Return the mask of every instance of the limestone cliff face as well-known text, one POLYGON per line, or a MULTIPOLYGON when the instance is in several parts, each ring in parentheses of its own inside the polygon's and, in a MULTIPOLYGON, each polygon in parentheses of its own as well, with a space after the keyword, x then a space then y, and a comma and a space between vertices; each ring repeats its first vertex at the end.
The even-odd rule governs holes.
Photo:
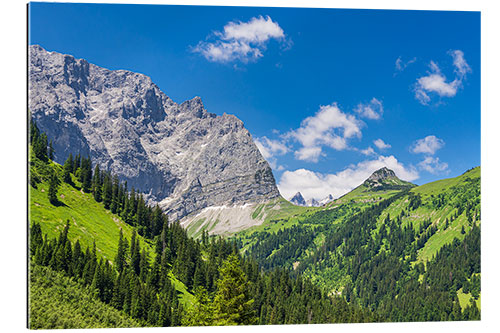
POLYGON ((94 163, 99 163, 102 168, 110 170, 128 183, 129 188, 133 187, 147 194, 149 200, 159 203, 172 219, 177 219, 199 211, 206 207, 261 202, 280 196, 269 165, 261 155, 251 136, 239 119, 231 115, 217 116, 206 111, 199 96, 178 105, 161 91, 147 76, 123 70, 108 70, 69 55, 46 51, 39 46, 29 46, 29 108, 37 124, 53 141, 56 162, 63 163, 70 152, 91 156, 94 163))

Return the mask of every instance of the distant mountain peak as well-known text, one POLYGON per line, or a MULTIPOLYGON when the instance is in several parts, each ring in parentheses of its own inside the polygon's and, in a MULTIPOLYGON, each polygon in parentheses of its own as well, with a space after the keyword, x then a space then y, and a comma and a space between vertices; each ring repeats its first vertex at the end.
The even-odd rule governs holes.
POLYGON ((391 189, 411 187, 415 186, 414 184, 404 181, 397 177, 394 171, 386 167, 384 167, 377 170, 370 175, 365 181, 362 185, 367 188, 376 190, 387 189, 391 188, 391 189))
POLYGON ((306 202, 300 191, 299 191, 289 200, 290 202, 296 205, 305 206, 306 204, 306 202))
POLYGON ((382 180, 388 178, 393 178, 393 177, 397 178, 397 177, 394 171, 386 167, 382 167, 384 168, 379 169, 372 173, 372 175, 366 180, 371 181, 377 181, 382 180))

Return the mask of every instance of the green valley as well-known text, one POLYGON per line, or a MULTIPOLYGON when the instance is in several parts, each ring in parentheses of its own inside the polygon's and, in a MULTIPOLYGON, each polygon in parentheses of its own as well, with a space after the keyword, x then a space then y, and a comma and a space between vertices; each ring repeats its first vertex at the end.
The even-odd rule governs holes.
MULTIPOLYGON (((350 304, 342 297, 330 297, 309 280, 298 276, 291 276, 287 270, 277 268, 264 273, 255 260, 241 255, 237 243, 221 237, 212 237, 204 230, 196 241, 176 222, 171 222, 159 208, 146 205, 142 195, 127 187, 109 172, 100 169, 98 164, 92 169, 91 159, 72 154, 62 166, 52 160, 52 151, 45 135, 32 122, 29 164, 29 208, 30 224, 29 241, 30 263, 30 328, 60 328, 210 325, 358 322, 377 321, 378 316, 356 304, 350 304), (58 316, 73 310, 72 314, 62 318, 58 316), (81 309, 90 308, 90 312, 81 309)), ((268 228, 277 219, 312 215, 316 209, 298 208, 283 200, 279 204, 284 210, 277 210, 275 205, 259 207, 256 213, 267 212, 270 219, 262 228, 268 228)))
POLYGON ((465 172, 462 176, 418 186, 395 179, 392 175, 381 177, 375 173, 377 184, 367 181, 349 193, 331 203, 304 214, 300 214, 238 233, 234 237, 244 249, 246 255, 256 259, 265 269, 284 267, 294 274, 301 274, 309 278, 331 295, 343 295, 346 299, 371 309, 391 321, 408 320, 453 320, 451 316, 454 305, 467 309, 467 315, 479 313, 475 310, 479 305, 480 292, 473 297, 464 295, 461 287, 471 283, 473 275, 478 283, 480 241, 478 237, 480 230, 480 167, 465 172), (393 300, 403 293, 408 294, 410 304, 420 300, 448 307, 434 309, 442 318, 422 317, 421 313, 412 311, 403 313, 395 309, 393 300), (462 246, 472 249, 467 257, 468 263, 458 267, 453 261, 439 266, 434 264, 445 254, 452 257, 462 246), (435 277, 445 270, 449 277, 447 282, 435 277), (422 289, 426 285, 435 288, 433 295, 422 289), (442 297, 439 301, 431 301, 428 297, 442 297), (476 301, 469 303, 469 298, 476 301))

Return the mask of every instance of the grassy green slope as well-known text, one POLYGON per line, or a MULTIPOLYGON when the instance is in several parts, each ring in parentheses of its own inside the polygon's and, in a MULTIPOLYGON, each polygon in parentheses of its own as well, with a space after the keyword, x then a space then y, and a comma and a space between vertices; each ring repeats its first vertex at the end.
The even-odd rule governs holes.
POLYGON ((404 189, 411 188, 415 186, 414 184, 401 180, 396 177, 388 177, 382 181, 381 186, 370 186, 367 180, 360 185, 331 203, 327 206, 333 206, 344 203, 356 204, 369 203, 373 203, 387 198, 399 192, 404 189))
POLYGON ((244 233, 251 234, 257 231, 262 231, 264 230, 272 232, 300 223, 301 219, 314 213, 322 209, 319 207, 309 207, 297 206, 282 198, 279 198, 276 202, 272 202, 267 204, 263 204, 257 207, 253 215, 256 216, 265 215, 264 223, 258 226, 252 227, 242 232, 244 233))
POLYGON ((247 221, 244 229, 251 233, 257 230, 277 230, 276 224, 283 220, 289 220, 294 217, 316 211, 321 208, 315 207, 308 207, 296 206, 281 197, 271 200, 265 203, 255 204, 251 204, 249 208, 241 210, 237 207, 230 208, 226 211, 219 211, 213 214, 203 214, 185 224, 189 236, 195 238, 200 238, 203 232, 225 236, 231 236, 236 233, 241 232, 242 228, 236 230, 220 228, 218 227, 227 223, 231 224, 241 218, 247 221))
POLYGON ((254 212, 253 216, 257 216, 262 215, 266 217, 262 224, 248 228, 236 234, 234 237, 242 242, 243 247, 242 249, 243 253, 253 244, 259 239, 259 233, 263 232, 270 233, 274 233, 298 225, 309 225, 306 220, 317 212, 326 209, 323 207, 306 207, 294 205, 288 201, 280 197, 275 203, 275 201, 257 206, 254 212))
POLYGON ((457 177, 436 181, 413 188, 411 192, 415 194, 420 195, 422 203, 417 209, 413 210, 409 209, 409 202, 407 196, 395 202, 384 211, 379 218, 380 225, 388 213, 391 217, 395 217, 399 215, 403 212, 402 225, 412 224, 414 228, 419 227, 425 220, 430 219, 431 223, 438 227, 438 231, 427 241, 425 245, 418 253, 418 262, 424 262, 431 259, 443 245, 451 243, 454 238, 463 239, 465 234, 461 233, 463 227, 466 234, 470 229, 473 223, 480 224, 480 167, 477 167, 457 177), (471 215, 469 218, 465 210, 468 204, 471 208, 471 215), (449 226, 445 228, 447 218, 449 222, 449 226), (460 212, 460 205, 464 210, 460 212))
MULTIPOLYGON (((56 238, 69 219, 70 227, 69 238, 74 243, 78 238, 83 248, 92 247, 95 240, 97 252, 105 259, 113 261, 117 253, 120 228, 125 236, 130 242, 133 227, 125 223, 116 215, 105 209, 102 204, 95 201, 91 194, 83 192, 63 182, 58 192, 59 200, 61 204, 57 206, 52 205, 48 199, 47 193, 49 185, 43 181, 36 188, 30 187, 30 221, 40 223, 43 232, 51 238, 56 238)), ((151 242, 138 235, 141 244, 150 254, 154 254, 151 242)))
MULTIPOLYGON (((404 188, 412 187, 416 185, 401 180, 397 178, 391 178, 386 180, 386 186, 376 189, 368 187, 364 183, 345 195, 321 207, 307 207, 297 206, 282 198, 278 201, 258 206, 254 213, 255 217, 266 214, 265 222, 260 225, 249 228, 236 234, 235 238, 242 242, 244 252, 251 246, 257 242, 259 238, 259 234, 263 232, 270 233, 275 233, 282 230, 296 226, 310 227, 315 228, 319 227, 315 217, 317 213, 324 211, 338 210, 338 214, 331 214, 336 217, 328 223, 335 224, 342 223, 345 219, 371 205, 388 198, 400 192, 404 188)), ((321 232, 317 236, 314 240, 315 246, 320 246, 323 244, 324 236, 321 232)))
MULTIPOLYGON (((409 190, 408 194, 404 194, 389 205, 380 215, 376 221, 379 228, 388 214, 393 219, 400 216, 402 226, 411 224, 416 231, 426 220, 430 220, 432 226, 437 226, 437 232, 430 237, 418 252, 417 259, 414 263, 424 262, 431 259, 443 245, 451 243, 455 238, 462 239, 469 231, 473 223, 480 224, 480 166, 458 177, 442 180, 416 187, 412 184, 404 182, 401 189, 388 188, 380 190, 373 190, 363 184, 356 189, 326 206, 307 211, 297 211, 292 215, 283 214, 280 219, 272 220, 265 224, 238 233, 236 237, 243 245, 244 251, 250 251, 253 245, 262 244, 262 239, 268 234, 275 234, 279 231, 296 226, 315 230, 315 236, 308 247, 293 255, 293 267, 315 256, 315 252, 323 246, 328 233, 334 231, 335 226, 346 222, 350 217, 367 208, 404 190, 409 190), (410 208, 411 198, 416 196, 420 197, 422 203, 416 208, 410 208), (446 218, 449 222, 446 229, 446 218)), ((345 283, 346 273, 345 268, 329 265, 328 261, 324 260, 313 266, 308 266, 304 271, 304 275, 334 293, 340 291, 345 283)), ((271 260, 274 255, 285 246, 280 242, 265 260, 271 260)), ((377 235, 378 229, 372 232, 373 237, 377 235)), ((289 244, 293 244, 295 240, 291 239, 289 244)), ((285 268, 293 268, 291 264, 285 268)))
MULTIPOLYGON (((102 203, 96 202, 91 194, 85 193, 77 188, 79 184, 73 177, 76 187, 62 183, 58 191, 59 205, 55 206, 49 202, 47 193, 49 185, 44 179, 44 165, 35 159, 32 164, 31 172, 42 181, 35 187, 29 185, 29 209, 30 223, 39 222, 43 232, 50 238, 55 238, 64 227, 68 219, 70 221, 69 238, 72 242, 79 240, 83 248, 92 247, 95 242, 98 255, 112 263, 117 253, 120 230, 121 228, 125 237, 129 242, 134 228, 127 224, 117 215, 105 209, 102 203)), ((180 294, 180 300, 186 305, 192 304, 193 295, 188 292, 184 284, 172 275, 170 279, 180 294)), ((137 235, 141 245, 151 256, 156 255, 151 241, 137 235)), ((52 168, 61 171, 61 166, 55 163, 51 163, 52 168)))

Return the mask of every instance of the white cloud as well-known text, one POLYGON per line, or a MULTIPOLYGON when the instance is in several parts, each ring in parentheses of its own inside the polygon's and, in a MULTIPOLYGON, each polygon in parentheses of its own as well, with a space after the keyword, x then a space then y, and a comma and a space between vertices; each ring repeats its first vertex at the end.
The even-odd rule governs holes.
POLYGON ((406 62, 403 61, 401 57, 402 56, 399 56, 396 61, 395 64, 395 68, 397 72, 401 72, 405 70, 409 65, 417 61, 416 57, 413 58, 406 62))
POLYGON ((373 142, 378 149, 382 150, 386 149, 391 148, 391 145, 386 143, 381 139, 379 138, 373 142))
POLYGON ((460 50, 454 50, 449 52, 453 59, 455 78, 452 82, 447 82, 446 76, 441 71, 438 65, 433 61, 430 62, 430 72, 425 76, 418 78, 414 89, 415 97, 421 104, 426 105, 430 102, 431 98, 428 94, 436 94, 441 97, 454 97, 461 86, 462 88, 462 81, 466 78, 466 74, 471 71, 471 70, 464 57, 464 53, 460 50))
POLYGON ((354 111, 355 111, 363 117, 370 119, 380 119, 380 118, 383 113, 383 107, 382 102, 376 99, 377 98, 372 98, 372 99, 369 103, 363 104, 362 103, 358 104, 358 105, 354 111))
POLYGON ((419 168, 428 172, 435 174, 443 172, 448 171, 448 164, 445 162, 441 162, 439 158, 431 156, 435 154, 437 150, 441 149, 445 144, 444 140, 440 139, 433 135, 431 135, 424 138, 415 141, 410 148, 410 151, 414 153, 420 153, 425 155, 425 159, 418 163, 419 168))
POLYGON ((322 146, 328 146, 336 150, 343 150, 347 148, 347 139, 355 137, 361 138, 361 129, 362 123, 352 115, 345 114, 338 108, 336 103, 325 106, 321 106, 319 111, 314 115, 303 120, 300 127, 287 133, 284 138, 292 138, 298 141, 303 146, 294 154, 297 159, 306 161, 317 162, 319 157, 322 153, 322 146))
POLYGON ((255 138, 254 142, 258 148, 262 155, 268 162, 272 169, 279 171, 281 171, 284 169, 283 166, 279 165, 275 156, 283 155, 289 152, 289 148, 282 142, 277 140, 273 140, 268 138, 265 136, 261 138, 255 138))
POLYGON ((278 187, 282 196, 288 198, 300 191, 306 200, 313 198, 319 200, 331 193, 334 197, 338 197, 348 192, 359 185, 371 175, 375 171, 383 167, 386 167, 394 171, 399 178, 408 181, 413 181, 419 177, 418 172, 412 167, 406 167, 392 156, 380 156, 376 159, 363 161, 355 165, 351 165, 344 170, 334 174, 324 174, 304 169, 300 169, 293 171, 285 171, 282 175, 278 184, 278 187))
POLYGON ((255 60, 263 56, 263 52, 266 48, 267 42, 271 39, 283 41, 286 45, 290 45, 290 42, 286 42, 284 32, 282 28, 268 16, 264 17, 253 17, 249 22, 230 22, 224 26, 223 32, 215 32, 214 35, 217 39, 212 42, 200 41, 197 46, 193 48, 194 52, 200 53, 208 60, 214 62, 229 62, 237 60, 244 62, 255 60))
POLYGON ((368 148, 361 150, 360 151, 362 154, 367 156, 372 155, 376 155, 376 153, 372 147, 368 147, 368 148))
POLYGON ((281 27, 268 16, 264 18, 260 15, 258 18, 254 17, 248 22, 229 22, 224 28, 224 33, 220 35, 223 40, 236 40, 245 41, 249 43, 256 43, 260 44, 264 43, 271 38, 280 38, 284 37, 284 33, 281 27))
POLYGON ((427 156, 424 160, 419 163, 418 166, 422 169, 427 171, 433 174, 436 174, 442 172, 447 171, 448 167, 448 164, 444 162, 441 162, 438 157, 427 156))
POLYGON ((455 67, 455 72, 460 79, 465 78, 466 74, 472 71, 470 67, 465 60, 463 51, 459 50, 454 50, 449 52, 453 58, 453 63, 455 67))
POLYGON ((433 135, 431 135, 422 139, 416 140, 413 144, 410 149, 411 152, 416 153, 420 153, 434 155, 436 151, 442 148, 445 144, 445 142, 441 139, 440 139, 433 135))
POLYGON ((268 159, 269 158, 277 155, 281 155, 286 154, 289 150, 287 146, 282 142, 277 140, 273 140, 268 138, 265 136, 261 138, 255 138, 254 141, 264 158, 268 159))
POLYGON ((319 146, 314 146, 312 147, 303 147, 298 150, 294 153, 296 159, 301 160, 313 162, 318 162, 319 158, 319 157, 322 153, 322 148, 319 146))
POLYGON ((416 89, 415 92, 415 97, 421 104, 426 105, 430 102, 430 98, 424 91, 420 89, 416 89))

